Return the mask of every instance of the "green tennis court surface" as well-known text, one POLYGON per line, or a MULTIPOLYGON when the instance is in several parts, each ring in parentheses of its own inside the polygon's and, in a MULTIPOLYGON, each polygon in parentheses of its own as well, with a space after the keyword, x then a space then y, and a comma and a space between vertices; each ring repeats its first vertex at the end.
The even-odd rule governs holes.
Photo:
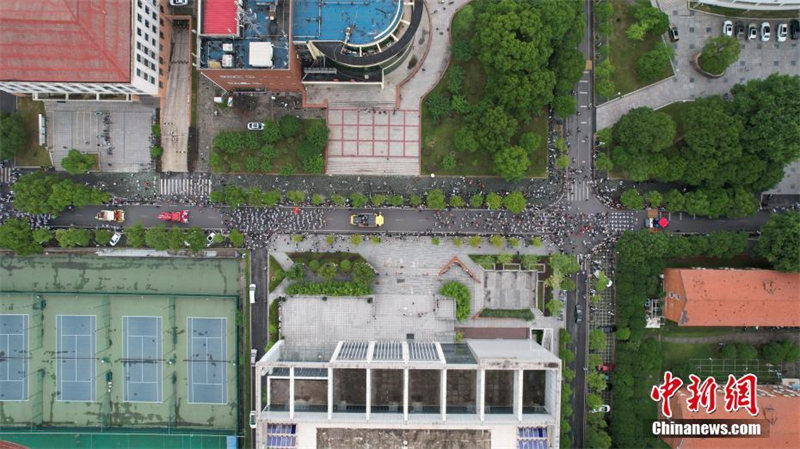
POLYGON ((39 431, 26 433, 22 432, 6 432, 0 433, 0 441, 8 441, 32 448, 39 449, 62 449, 66 448, 77 449, 223 449, 227 448, 225 435, 190 434, 182 433, 170 434, 162 432, 146 433, 121 433, 117 432, 87 433, 77 430, 73 432, 59 432, 39 431))
MULTIPOLYGON (((90 427, 108 431, 151 428, 221 430, 236 431, 238 423, 236 377, 237 363, 236 307, 239 290, 238 261, 227 259, 145 259, 59 256, 26 258, 4 257, 0 266, 0 354, 0 411, 0 439, 17 426, 90 427)), ((81 442, 68 447, 224 447, 224 437, 201 437, 202 446, 186 446, 183 439, 169 445, 107 445, 88 429, 83 429, 81 442)), ((30 444, 34 447, 65 447, 54 438, 55 446, 30 444)))

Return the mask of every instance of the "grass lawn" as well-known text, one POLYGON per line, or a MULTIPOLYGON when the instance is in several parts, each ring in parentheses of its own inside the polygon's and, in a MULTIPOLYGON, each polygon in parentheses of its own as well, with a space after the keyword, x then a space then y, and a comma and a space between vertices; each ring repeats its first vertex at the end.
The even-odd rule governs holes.
MULTIPOLYGON (((614 12, 612 20, 612 32, 609 39, 610 51, 610 58, 615 70, 610 77, 619 93, 626 94, 650 84, 639 80, 636 69, 636 63, 640 56, 656 47, 656 45, 662 42, 662 36, 648 33, 642 41, 635 41, 628 38, 625 33, 629 26, 636 22, 631 4, 623 0, 612 0, 614 12)), ((671 67, 658 79, 663 79, 672 75, 671 67)))
MULTIPOLYGON (((438 175, 465 176, 494 176, 492 154, 479 150, 473 153, 464 153, 456 152, 453 146, 453 137, 456 131, 467 125, 464 117, 454 113, 437 123, 432 120, 422 107, 422 174, 436 173, 438 175), (452 152, 457 161, 456 168, 447 171, 440 167, 443 158, 452 152)), ((541 137, 540 147, 531 155, 531 165, 526 173, 526 177, 545 177, 547 172, 547 153, 546 148, 547 126, 547 115, 545 110, 537 116, 534 116, 530 123, 522 125, 518 134, 511 140, 515 145, 521 133, 532 131, 541 137)), ((472 105, 477 104, 483 98, 486 82, 486 75, 481 64, 475 57, 465 62, 451 60, 451 66, 460 65, 465 71, 463 94, 472 105)), ((446 83, 449 68, 440 82, 429 95, 439 93, 447 94, 446 83)))
POLYGON ((666 370, 679 371, 683 365, 687 363, 690 359, 707 359, 710 357, 717 357, 717 344, 688 344, 670 343, 662 342, 662 370, 666 370))
POLYGON ((680 328, 677 324, 670 321, 666 321, 664 327, 661 328, 660 332, 662 336, 679 337, 695 337, 718 336, 732 334, 737 332, 739 328, 731 327, 686 327, 680 328))
POLYGON ((744 9, 727 8, 701 4, 690 1, 689 6, 690 9, 721 15, 730 18, 737 18, 735 17, 745 18, 790 19, 797 18, 800 10, 778 11, 742 10, 744 9))
POLYGON ((39 131, 38 114, 45 114, 44 103, 40 101, 34 101, 28 97, 17 97, 18 103, 17 109, 24 122, 26 138, 25 146, 21 152, 15 156, 15 164, 18 166, 48 166, 52 165, 48 151, 43 147, 39 145, 39 131))
POLYGON ((282 270, 278 262, 274 258, 273 256, 269 256, 269 269, 268 273, 269 279, 269 292, 271 293, 280 283, 284 279, 284 274, 279 274, 279 269, 281 273, 282 270))

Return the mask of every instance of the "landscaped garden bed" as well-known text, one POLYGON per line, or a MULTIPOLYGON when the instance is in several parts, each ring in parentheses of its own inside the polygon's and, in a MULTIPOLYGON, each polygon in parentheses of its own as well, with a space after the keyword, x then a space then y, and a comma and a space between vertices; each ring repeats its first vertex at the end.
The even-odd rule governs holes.
POLYGON ((372 293, 372 283, 376 274, 374 270, 359 254, 338 252, 336 253, 292 253, 288 255, 296 262, 286 273, 286 277, 292 281, 286 288, 286 295, 321 296, 325 299, 329 296, 364 296, 372 293))

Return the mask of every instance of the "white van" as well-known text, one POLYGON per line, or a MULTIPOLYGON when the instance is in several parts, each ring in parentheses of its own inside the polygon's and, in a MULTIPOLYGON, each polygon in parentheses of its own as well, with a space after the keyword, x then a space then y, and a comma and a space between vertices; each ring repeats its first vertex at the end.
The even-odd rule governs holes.
POLYGON ((255 297, 256 285, 254 284, 250 284, 249 287, 249 300, 250 304, 256 303, 255 302, 255 297))

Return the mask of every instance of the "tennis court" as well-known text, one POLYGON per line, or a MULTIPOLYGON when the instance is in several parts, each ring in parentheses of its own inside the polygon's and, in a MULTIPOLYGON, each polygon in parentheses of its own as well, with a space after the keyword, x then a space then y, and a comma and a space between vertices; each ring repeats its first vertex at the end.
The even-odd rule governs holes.
POLYGON ((225 331, 227 324, 225 318, 200 318, 188 317, 189 341, 189 403, 222 404, 226 402, 226 350, 225 331))
POLYGON ((124 400, 128 402, 162 402, 162 368, 161 354, 162 350, 161 329, 161 316, 146 317, 134 316, 124 316, 123 320, 124 352, 123 360, 124 368, 124 400))
POLYGON ((83 443, 67 446, 81 448, 96 429, 135 431, 157 428, 235 431, 239 422, 236 375, 238 366, 236 312, 239 289, 239 261, 227 259, 138 259, 115 257, 44 256, 25 258, 11 256, 0 259, 0 396, 0 422, 5 436, 9 430, 74 428, 83 443))
POLYGON ((96 315, 57 315, 57 380, 58 384, 57 395, 57 401, 72 401, 95 402, 96 395, 96 315))
POLYGON ((0 401, 24 401, 27 397, 27 377, 28 367, 27 340, 28 316, 21 314, 2 314, 0 318, 0 401))

